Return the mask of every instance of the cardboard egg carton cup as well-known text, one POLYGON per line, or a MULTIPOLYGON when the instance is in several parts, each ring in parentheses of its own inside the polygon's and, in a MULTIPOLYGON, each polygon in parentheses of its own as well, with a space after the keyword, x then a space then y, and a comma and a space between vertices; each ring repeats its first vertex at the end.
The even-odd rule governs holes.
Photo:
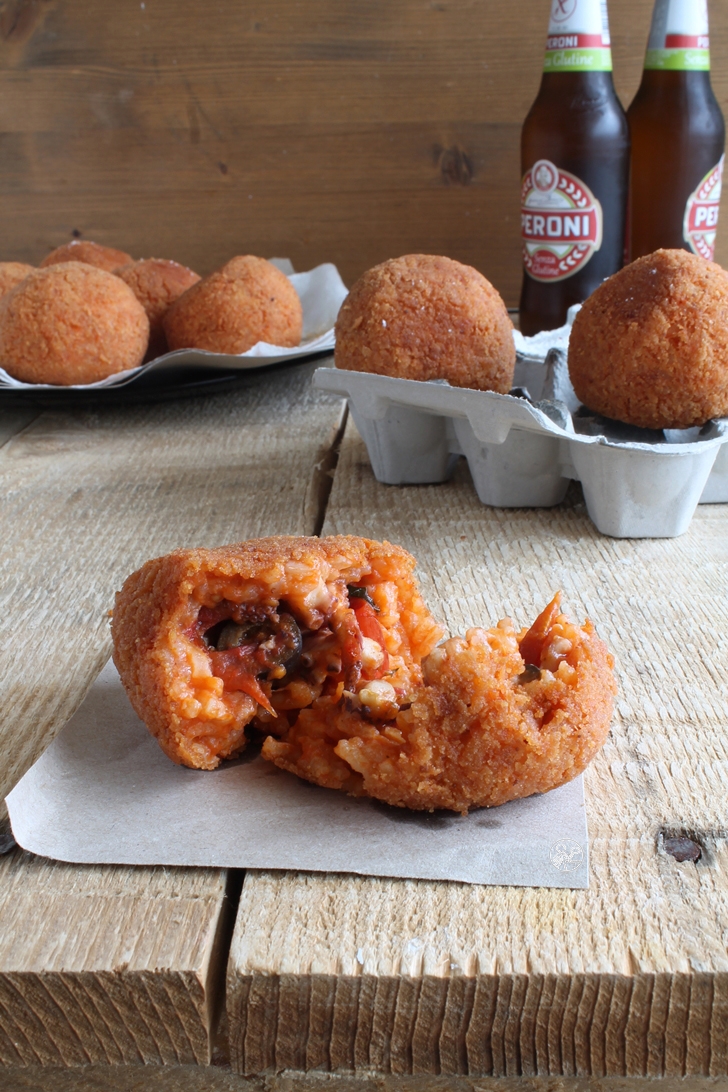
POLYGON ((376 480, 391 485, 447 482, 460 456, 465 455, 480 502, 497 507, 549 507, 562 502, 571 479, 581 481, 588 515, 601 533, 614 537, 674 537, 686 532, 698 503, 728 502, 728 418, 716 419, 699 428, 657 431, 628 426, 593 414, 578 402, 568 375, 567 352, 570 325, 577 308, 572 308, 566 327, 527 338, 515 332, 517 355, 513 389, 507 395, 450 386, 445 380, 423 382, 331 368, 319 368, 314 375, 315 387, 347 396, 354 422, 365 441, 376 480))

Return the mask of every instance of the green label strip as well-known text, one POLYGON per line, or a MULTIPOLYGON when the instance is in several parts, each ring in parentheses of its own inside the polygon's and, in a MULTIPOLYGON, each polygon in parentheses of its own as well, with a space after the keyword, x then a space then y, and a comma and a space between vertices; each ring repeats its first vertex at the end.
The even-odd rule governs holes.
POLYGON ((568 49, 546 50, 544 64, 544 72, 604 71, 612 71, 612 63, 611 48, 595 48, 593 49, 568 49))
POLYGON ((694 70, 705 71, 710 69, 710 63, 709 50, 703 49, 653 49, 646 52, 644 69, 659 70, 694 70))

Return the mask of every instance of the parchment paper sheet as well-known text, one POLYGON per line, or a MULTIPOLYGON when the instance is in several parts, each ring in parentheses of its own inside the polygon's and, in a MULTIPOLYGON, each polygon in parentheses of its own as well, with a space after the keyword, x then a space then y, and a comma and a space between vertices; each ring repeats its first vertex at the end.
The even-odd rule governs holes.
POLYGON ((24 849, 44 856, 77 863, 202 866, 347 872, 394 877, 456 880, 473 883, 580 888, 588 887, 588 848, 582 777, 549 793, 489 809, 479 809, 464 817, 447 812, 426 813, 412 812, 313 786, 251 754, 210 773, 174 766, 132 711, 112 662, 108 663, 69 724, 7 797, 14 837, 24 849))

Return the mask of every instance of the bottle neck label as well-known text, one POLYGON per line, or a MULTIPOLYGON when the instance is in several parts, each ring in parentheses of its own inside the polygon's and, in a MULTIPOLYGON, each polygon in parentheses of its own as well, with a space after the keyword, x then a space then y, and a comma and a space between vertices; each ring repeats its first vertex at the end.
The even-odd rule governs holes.
POLYGON ((601 206, 585 183, 569 172, 560 169, 548 160, 540 160, 523 176, 521 196, 521 220, 524 268, 537 281, 552 282, 571 277, 581 269, 602 245, 603 214, 601 206))
POLYGON ((718 219, 724 157, 721 157, 719 163, 706 174, 689 198, 686 205, 683 223, 683 235, 686 245, 695 253, 709 260, 713 260, 718 219))
POLYGON ((612 71, 611 49, 607 15, 606 0, 552 0, 548 34, 543 72, 612 71))
POLYGON ((686 71, 708 71, 710 65, 707 0, 655 0, 644 68, 686 71))

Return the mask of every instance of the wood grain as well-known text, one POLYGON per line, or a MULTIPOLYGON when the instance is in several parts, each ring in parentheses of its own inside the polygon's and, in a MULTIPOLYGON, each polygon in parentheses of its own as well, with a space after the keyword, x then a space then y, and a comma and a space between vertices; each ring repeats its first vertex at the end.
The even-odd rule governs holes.
MULTIPOLYGON (((77 234, 126 249, 136 256, 173 257, 205 274, 238 251, 289 256, 299 269, 334 260, 348 284, 370 265, 398 254, 421 251, 444 253, 480 268, 515 307, 521 280, 519 226, 520 126, 538 88, 548 17, 543 2, 526 0, 516 5, 477 5, 471 0, 404 0, 345 6, 332 0, 252 0, 248 4, 219 0, 202 20, 195 4, 91 0, 81 7, 66 0, 3 0, 0 9, 0 228, 4 259, 38 262, 48 250, 77 234)), ((628 105, 638 84, 650 18, 651 0, 610 0, 616 89, 628 105)), ((710 12, 714 87, 728 113, 728 7, 713 2, 710 12)), ((728 231, 720 227, 717 256, 728 265, 728 231)))
POLYGON ((225 875, 218 870, 99 868, 61 865, 17 851, 2 861, 2 898, 0 902, 0 1062, 3 1066, 81 1066, 102 1061, 108 1065, 206 1063, 210 1058, 212 1035, 221 999, 219 985, 224 936, 225 875))
POLYGON ((488 1076, 643 1077, 728 1076, 726 1045, 728 842, 724 805, 728 758, 724 726, 728 684, 728 603, 723 582, 728 553, 727 506, 702 506, 687 534, 677 539, 619 541, 601 536, 589 521, 578 489, 573 487, 569 503, 552 510, 497 510, 479 504, 463 463, 451 484, 389 488, 374 481, 363 443, 349 424, 323 531, 360 533, 401 543, 417 556, 425 599, 452 634, 509 614, 524 624, 561 588, 570 614, 591 618, 616 655, 620 691, 610 739, 586 774, 592 883, 587 891, 487 887, 343 876, 249 873, 245 880, 229 966, 228 1005, 233 1065, 242 1074, 314 1068, 332 1072, 488 1076), (701 848, 700 860, 680 863, 665 851, 665 838, 684 831, 701 848), (299 1052, 302 1041, 308 1042, 304 1066, 299 1052))
POLYGON ((522 1092, 526 1089, 530 1092, 722 1092, 721 1086, 709 1078, 643 1080, 607 1078, 595 1082, 585 1078, 533 1078, 526 1083, 522 1078, 459 1078, 431 1076, 399 1077, 388 1075, 366 1076, 293 1072, 246 1078, 218 1066, 183 1066, 147 1067, 89 1065, 68 1070, 55 1067, 32 1067, 3 1070, 3 1092, 142 1092, 278 1092, 420 1092, 522 1092))
POLYGON ((311 363, 254 379, 234 393, 155 404, 46 412, 0 449, 0 482, 4 539, 0 568, 0 641, 5 652, 0 670, 2 706, 14 712, 0 724, 0 795, 4 795, 70 717, 111 652, 108 622, 115 592, 125 577, 146 559, 182 545, 216 545, 269 533, 302 533, 315 530, 321 501, 318 465, 330 447, 341 413, 339 398, 314 394, 310 384, 311 363))
MULTIPOLYGON (((340 399, 315 394, 309 381, 314 364, 304 363, 251 376, 231 393, 134 406, 102 406, 42 412, 0 448, 2 551, 0 555, 0 670, 2 785, 3 795, 43 750, 79 704, 110 651, 108 621, 115 588, 143 560, 180 545, 213 545, 269 533, 313 533, 326 497, 326 460, 342 414, 340 399)), ((226 875, 218 870, 91 868, 49 862, 19 852, 0 858, 0 1067, 208 1063, 224 992, 226 875)))

